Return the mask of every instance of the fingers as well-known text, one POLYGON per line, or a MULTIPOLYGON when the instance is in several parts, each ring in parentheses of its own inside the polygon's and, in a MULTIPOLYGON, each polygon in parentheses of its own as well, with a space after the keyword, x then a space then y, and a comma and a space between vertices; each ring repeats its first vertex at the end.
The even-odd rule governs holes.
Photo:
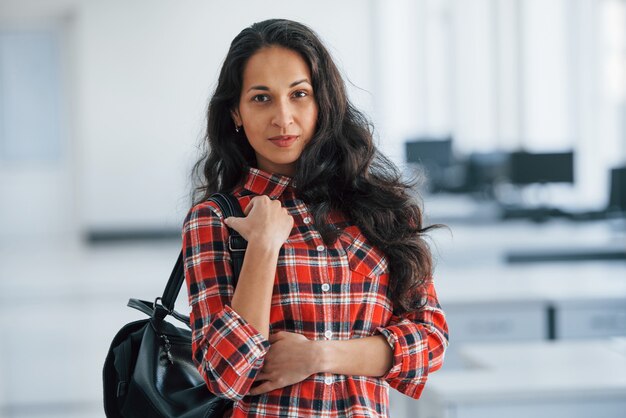
POLYGON ((257 375, 255 379, 256 382, 265 381, 269 380, 270 378, 270 373, 265 372, 264 373, 263 368, 257 375))
MULTIPOLYGON (((237 227, 241 224, 240 223, 243 218, 232 216, 224 219, 224 223, 228 226, 240 232, 237 227)), ((261 196, 257 196, 251 199, 250 203, 244 208, 243 213, 246 218, 257 202, 261 199, 265 198, 269 200, 268 196, 262 195, 261 196)))
POLYGON ((245 216, 248 216, 251 211, 257 206, 274 207, 282 207, 282 203, 277 199, 271 198, 266 195, 260 195, 252 198, 248 204, 243 211, 245 216))
POLYGON ((245 216, 247 216, 250 212, 255 206, 255 205, 259 203, 264 204, 274 200, 270 199, 267 195, 260 195, 252 198, 249 203, 244 209, 243 211, 245 216))
POLYGON ((272 334, 269 335, 268 341, 272 344, 277 341, 281 339, 281 334, 285 331, 279 331, 279 332, 272 334))
POLYGON ((256 386, 252 388, 248 393, 250 395, 256 395, 272 391, 273 390, 287 386, 301 380, 288 381, 284 376, 279 376, 275 373, 269 373, 260 371, 255 379, 255 383, 261 383, 256 386))
POLYGON ((245 218, 235 217, 230 217, 225 219, 224 220, 224 224, 233 229, 243 236, 245 237, 244 234, 244 230, 245 226, 243 222, 244 222, 245 218))
POLYGON ((243 209, 244 217, 236 217, 232 216, 224 219, 224 223, 228 226, 232 228, 241 233, 240 229, 241 221, 247 217, 255 206, 261 202, 263 204, 270 200, 268 196, 264 195, 259 195, 261 196, 256 196, 252 198, 248 205, 243 209))
POLYGON ((252 395, 252 396, 261 394, 266 393, 278 388, 283 387, 270 380, 268 380, 263 383, 251 389, 248 393, 248 395, 252 395))
POLYGON ((294 221, 292 216, 290 216, 288 210, 282 204, 280 200, 272 200, 266 195, 254 196, 244 210, 245 217, 229 217, 223 220, 225 225, 237 231, 242 237, 248 241, 262 242, 266 245, 275 246, 281 246, 288 238, 293 228, 294 221))
POLYGON ((268 336, 268 341, 272 344, 281 340, 293 340, 291 341, 300 340, 308 340, 306 337, 300 334, 286 331, 279 331, 268 336))
POLYGON ((251 199, 251 200, 244 210, 244 212, 243 210, 245 216, 249 216, 248 215, 254 206, 260 196, 258 196, 251 199))

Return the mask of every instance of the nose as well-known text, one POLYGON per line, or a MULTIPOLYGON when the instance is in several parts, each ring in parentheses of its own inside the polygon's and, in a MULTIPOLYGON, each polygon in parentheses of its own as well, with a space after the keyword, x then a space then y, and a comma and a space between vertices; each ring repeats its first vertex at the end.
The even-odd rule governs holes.
POLYGON ((281 129, 282 132, 286 132, 287 128, 294 123, 292 107, 288 100, 284 99, 276 102, 275 112, 272 119, 272 124, 277 127, 281 129))

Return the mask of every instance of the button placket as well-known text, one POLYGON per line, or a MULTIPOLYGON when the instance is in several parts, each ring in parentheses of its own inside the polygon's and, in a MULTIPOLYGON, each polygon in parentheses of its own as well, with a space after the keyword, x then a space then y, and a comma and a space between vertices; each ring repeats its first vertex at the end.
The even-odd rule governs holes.
MULTIPOLYGON (((331 340, 333 336, 332 325, 334 320, 333 315, 334 308, 329 298, 328 292, 331 288, 329 283, 328 270, 322 266, 320 278, 322 283, 321 287, 324 310, 324 314, 325 330, 322 336, 327 340, 331 340)), ((315 247, 319 254, 320 265, 325 266, 329 264, 327 259, 329 255, 327 251, 329 249, 324 245, 320 244, 315 247)), ((327 377, 325 381, 327 385, 330 385, 333 381, 332 377, 327 377)))

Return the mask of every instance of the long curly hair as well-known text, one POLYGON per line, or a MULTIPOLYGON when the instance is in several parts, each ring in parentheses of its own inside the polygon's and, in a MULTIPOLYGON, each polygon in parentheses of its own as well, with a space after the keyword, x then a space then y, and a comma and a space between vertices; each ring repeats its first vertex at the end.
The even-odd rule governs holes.
POLYGON ((256 156, 243 131, 236 133, 230 111, 237 107, 242 86, 244 68, 249 58, 262 48, 270 46, 280 46, 298 52, 308 64, 311 72, 314 95, 318 105, 318 118, 315 133, 296 163, 296 173, 293 178, 297 187, 296 193, 310 208, 325 244, 334 243, 341 232, 329 223, 331 211, 340 210, 359 227, 369 241, 384 252, 388 260, 390 275, 389 293, 394 303, 394 313, 400 314, 417 310, 423 306, 426 286, 432 275, 432 256, 424 235, 431 227, 422 226, 422 212, 412 193, 414 184, 404 180, 395 165, 378 151, 374 144, 372 125, 364 115, 354 107, 348 99, 344 82, 329 53, 315 32, 303 24, 285 19, 272 19, 253 24, 239 33, 233 40, 220 72, 218 82, 208 107, 206 135, 203 140, 204 153, 193 169, 195 185, 192 198, 195 204, 205 200, 217 191, 231 191, 244 180, 247 166, 256 166, 256 156))

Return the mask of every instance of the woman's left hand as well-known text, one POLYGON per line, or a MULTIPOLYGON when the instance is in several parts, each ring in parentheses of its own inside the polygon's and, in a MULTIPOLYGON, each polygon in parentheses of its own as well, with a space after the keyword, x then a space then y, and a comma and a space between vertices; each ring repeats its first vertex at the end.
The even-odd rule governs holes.
POLYGON ((317 372, 319 367, 317 355, 315 348, 316 342, 308 339, 304 335, 282 331, 269 336, 270 348, 265 357, 264 364, 256 379, 259 384, 250 390, 249 395, 257 395, 300 382, 312 374, 317 372))

